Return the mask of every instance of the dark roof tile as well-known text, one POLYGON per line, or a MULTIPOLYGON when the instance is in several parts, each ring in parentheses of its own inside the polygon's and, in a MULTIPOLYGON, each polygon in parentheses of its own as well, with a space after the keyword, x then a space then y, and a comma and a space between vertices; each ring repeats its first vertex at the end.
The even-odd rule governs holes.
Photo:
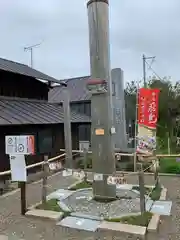
POLYGON ((28 66, 24 64, 12 61, 6 59, 0 58, 0 70, 11 72, 18 74, 19 74, 35 78, 42 80, 51 81, 49 82, 59 83, 59 80, 58 80, 43 73, 28 66))
MULTIPOLYGON (((86 88, 86 84, 89 78, 89 76, 86 76, 82 77, 62 80, 66 82, 69 90, 70 96, 70 100, 71 102, 78 101, 90 100, 90 95, 87 89, 86 88)), ((62 95, 63 87, 61 86, 55 86, 54 88, 49 91, 49 95, 48 96, 49 102, 62 102, 63 100, 63 93, 62 95)))
MULTIPOLYGON (((50 124, 63 123, 64 121, 63 107, 60 105, 53 103, 44 102, 40 101, 32 101, 28 100, 16 99, 15 100, 11 99, 0 98, 0 110, 1 114, 0 119, 0 125, 7 125, 11 124, 15 125, 24 124, 50 124)), ((90 122, 90 118, 88 116, 72 111, 71 112, 71 122, 74 123, 86 122, 90 122)))

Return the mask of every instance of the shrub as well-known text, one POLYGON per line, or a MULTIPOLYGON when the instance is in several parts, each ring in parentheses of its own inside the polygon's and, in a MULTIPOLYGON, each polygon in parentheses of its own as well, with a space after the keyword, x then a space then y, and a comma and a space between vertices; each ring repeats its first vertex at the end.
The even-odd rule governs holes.
MULTIPOLYGON (((82 157, 80 157, 76 162, 78 168, 83 169, 84 169, 85 165, 84 167, 84 158, 82 157)), ((91 169, 92 167, 92 158, 91 157, 87 157, 87 163, 86 164, 88 169, 91 169)))
POLYGON ((160 160, 160 172, 166 173, 179 174, 180 174, 180 163, 175 161, 177 160, 174 158, 164 158, 160 160))

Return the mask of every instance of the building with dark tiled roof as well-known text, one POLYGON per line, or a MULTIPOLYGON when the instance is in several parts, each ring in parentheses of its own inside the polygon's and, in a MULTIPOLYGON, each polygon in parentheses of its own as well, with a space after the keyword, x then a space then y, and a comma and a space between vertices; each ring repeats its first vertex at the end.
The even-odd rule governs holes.
MULTIPOLYGON (((5 135, 34 135, 36 143, 36 156, 26 156, 27 164, 30 164, 42 160, 42 153, 45 152, 47 144, 51 147, 47 154, 50 156, 55 156, 60 152, 60 148, 64 148, 64 121, 63 106, 57 102, 52 103, 48 102, 48 91, 53 89, 52 84, 61 84, 58 80, 51 77, 41 72, 31 68, 26 65, 0 58, 0 160, 1 158, 0 172, 10 169, 9 162, 9 156, 5 154, 5 135)), ((71 112, 72 145, 75 150, 79 147, 78 133, 80 124, 90 124, 90 117, 84 114, 79 113, 72 109, 71 112)))
MULTIPOLYGON (((115 144, 116 148, 124 149, 127 148, 126 122, 125 113, 124 89, 123 71, 120 68, 116 68, 111 70, 112 85, 113 97, 112 95, 114 118, 114 124, 116 128, 115 144)), ((91 116, 91 96, 88 91, 86 87, 87 82, 90 77, 85 75, 84 77, 80 77, 68 79, 63 79, 62 81, 67 83, 71 104, 71 109, 83 114, 86 114, 87 116, 91 116)), ((57 86, 49 91, 48 96, 48 101, 52 103, 59 103, 63 102, 63 86, 57 86)), ((91 131, 90 126, 86 125, 81 125, 79 128, 79 139, 83 141, 89 141, 91 137, 91 131)))

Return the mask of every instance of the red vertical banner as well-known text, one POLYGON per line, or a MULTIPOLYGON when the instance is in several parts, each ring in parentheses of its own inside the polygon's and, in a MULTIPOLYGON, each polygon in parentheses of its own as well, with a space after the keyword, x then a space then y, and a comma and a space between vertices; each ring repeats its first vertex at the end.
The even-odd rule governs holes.
POLYGON ((147 97, 147 101, 146 116, 147 120, 146 121, 146 126, 150 128, 156 129, 157 122, 158 118, 158 107, 159 93, 159 89, 149 89, 149 93, 147 97))
POLYGON ((140 90, 139 88, 138 99, 138 124, 146 126, 146 127, 155 129, 156 127, 158 116, 158 105, 159 93, 159 89, 149 89, 141 88, 140 90))
POLYGON ((140 88, 138 92, 138 117, 137 122, 138 120, 138 124, 144 125, 146 124, 146 120, 147 106, 147 100, 146 98, 148 94, 148 89, 142 88, 140 88))

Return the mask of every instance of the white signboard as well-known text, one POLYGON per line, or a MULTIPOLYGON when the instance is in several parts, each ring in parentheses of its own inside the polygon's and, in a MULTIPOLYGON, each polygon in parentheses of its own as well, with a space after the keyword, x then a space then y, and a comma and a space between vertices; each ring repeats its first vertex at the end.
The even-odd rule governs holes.
POLYGON ((34 154, 35 152, 35 145, 34 136, 30 135, 26 136, 25 135, 22 135, 18 136, 5 136, 5 146, 6 154, 15 155, 20 154, 25 155, 34 154))
POLYGON ((68 169, 64 170, 62 174, 64 177, 71 176, 73 175, 73 173, 71 169, 68 169))
POLYGON ((57 170, 62 169, 62 165, 61 162, 57 162, 55 163, 50 163, 49 165, 49 169, 52 170, 57 170))
POLYGON ((26 182, 27 180, 27 173, 25 159, 24 155, 10 155, 10 161, 11 175, 12 181, 19 181, 26 182))
POLYGON ((82 151, 87 150, 88 152, 89 148, 89 144, 90 145, 89 141, 79 141, 79 150, 82 151))
POLYGON ((107 179, 107 184, 110 185, 116 185, 127 184, 127 182, 124 176, 109 176, 107 179))
POLYGON ((82 171, 79 171, 75 172, 77 171, 73 172, 73 177, 75 177, 77 179, 82 179, 86 176, 85 175, 84 171, 80 170, 82 171))
POLYGON ((94 181, 102 181, 103 179, 103 174, 94 174, 94 181))

